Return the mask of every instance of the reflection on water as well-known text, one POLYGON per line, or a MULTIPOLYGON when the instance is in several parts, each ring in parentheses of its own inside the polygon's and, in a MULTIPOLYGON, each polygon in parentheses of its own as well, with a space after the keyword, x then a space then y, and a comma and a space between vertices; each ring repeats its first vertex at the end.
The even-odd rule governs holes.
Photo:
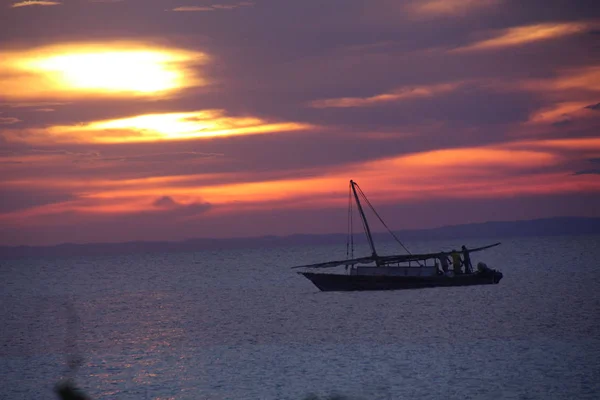
MULTIPOLYGON (((289 266, 334 258, 346 250, 338 247, 306 247, 156 255, 8 261, 2 263, 0 371, 4 377, 1 390, 12 399, 51 398, 53 388, 65 370, 65 338, 69 319, 64 307, 72 301, 81 321, 77 345, 85 359, 76 376, 76 383, 95 399, 378 399, 597 398, 600 387, 595 371, 600 367, 599 309, 600 296, 594 284, 599 279, 597 237, 503 240, 503 246, 476 255, 505 274, 500 285, 387 292, 318 293, 309 281, 289 270, 289 266)), ((456 247, 463 243, 424 242, 409 244, 414 252, 456 247)))

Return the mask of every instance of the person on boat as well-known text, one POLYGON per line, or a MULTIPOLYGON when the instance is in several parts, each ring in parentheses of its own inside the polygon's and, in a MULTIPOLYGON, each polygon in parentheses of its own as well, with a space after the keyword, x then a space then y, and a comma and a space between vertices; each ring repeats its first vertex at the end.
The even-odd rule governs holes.
POLYGON ((463 263, 465 267, 465 273, 473 273, 473 267, 471 261, 469 252, 465 245, 463 245, 462 248, 463 259, 463 263))
POLYGON ((462 272, 461 268, 462 266, 462 261, 460 257, 460 253, 453 249, 451 253, 452 261, 454 272, 456 274, 461 274, 462 272))
POLYGON ((449 269, 449 260, 446 254, 442 253, 440 253, 438 257, 439 261, 440 259, 440 264, 442 268, 444 274, 447 274, 449 269))

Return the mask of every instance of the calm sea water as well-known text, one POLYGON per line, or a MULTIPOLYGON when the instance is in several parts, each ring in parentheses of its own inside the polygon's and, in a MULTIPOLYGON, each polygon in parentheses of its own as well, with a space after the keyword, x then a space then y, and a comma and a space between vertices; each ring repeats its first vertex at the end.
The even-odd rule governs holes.
MULTIPOLYGON (((66 371, 66 339, 70 337, 85 360, 76 375, 76 383, 95 399, 300 399, 338 395, 353 399, 599 399, 600 391, 600 236, 503 239, 503 245, 474 255, 474 264, 481 259, 505 274, 500 285, 383 292, 321 293, 306 279, 290 270, 290 266, 345 257, 345 246, 301 247, 102 257, 1 261, 2 285, 0 313, 0 399, 52 399, 52 388, 66 371), (80 321, 77 325, 69 324, 66 304, 72 304, 80 321), (76 339, 67 330, 76 326, 76 339)), ((463 242, 432 242, 406 243, 414 252, 458 248, 463 242)), ((390 243, 382 245, 381 253, 399 252, 390 243)), ((494 242, 489 240, 468 240, 467 245, 475 246, 494 242)))

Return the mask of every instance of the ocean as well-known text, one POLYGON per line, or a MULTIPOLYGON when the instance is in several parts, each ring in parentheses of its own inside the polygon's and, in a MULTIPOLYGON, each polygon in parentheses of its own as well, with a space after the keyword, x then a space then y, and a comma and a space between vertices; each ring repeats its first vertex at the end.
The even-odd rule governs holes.
MULTIPOLYGON (((482 260, 505 274, 499 285, 378 292, 320 292, 290 266, 345 258, 345 246, 306 246, 159 254, 8 260, 0 261, 2 284, 0 314, 0 399, 54 399, 53 387, 67 372, 67 353, 74 352, 83 358, 74 382, 94 399, 380 399, 599 399, 600 391, 600 236, 478 239, 405 243, 414 252, 448 250, 466 244, 471 248, 501 240, 502 245, 473 255, 473 265, 482 260)), ((391 241, 378 245, 379 254, 402 253, 391 241)), ((363 246, 354 255, 369 255, 363 246)))

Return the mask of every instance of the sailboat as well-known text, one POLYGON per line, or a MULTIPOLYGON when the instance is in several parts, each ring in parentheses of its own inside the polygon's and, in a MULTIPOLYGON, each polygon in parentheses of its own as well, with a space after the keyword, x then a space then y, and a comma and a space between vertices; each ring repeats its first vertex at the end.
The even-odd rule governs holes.
POLYGON ((464 245, 461 252, 463 259, 454 251, 443 251, 434 253, 412 254, 388 227, 376 211, 356 182, 350 179, 348 220, 349 232, 347 246, 347 259, 293 267, 308 269, 309 271, 297 272, 310 280, 320 291, 354 291, 411 289, 435 287, 498 284, 504 275, 500 272, 490 268, 483 262, 478 263, 477 270, 473 270, 470 260, 470 254, 500 245, 496 243, 481 247, 468 249, 464 245), (404 248, 407 254, 381 256, 377 253, 371 231, 361 203, 361 197, 400 245, 404 248), (370 256, 354 258, 352 198, 354 198, 371 252, 370 256), (345 266, 345 273, 321 273, 314 270, 338 267, 345 266), (452 269, 449 268, 449 256, 461 262, 452 269))

